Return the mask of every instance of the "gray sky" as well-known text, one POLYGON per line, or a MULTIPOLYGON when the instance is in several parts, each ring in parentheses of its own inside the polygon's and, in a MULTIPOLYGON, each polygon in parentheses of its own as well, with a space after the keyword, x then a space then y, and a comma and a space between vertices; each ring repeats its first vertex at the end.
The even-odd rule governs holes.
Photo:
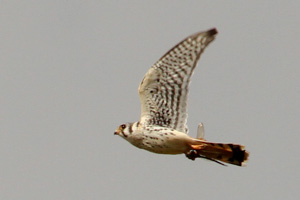
POLYGON ((299 194, 299 143, 300 95, 299 2, 295 1, 187 1, 61 1, 1 1, 0 12, 0 89, 1 93, 0 114, 0 199, 41 199, 45 200, 104 199, 244 199, 295 199, 299 194), (203 160, 190 161, 183 156, 159 155, 137 149, 121 138, 112 134, 120 123, 138 121, 140 113, 140 105, 137 90, 138 85, 151 65, 174 45, 189 35, 215 26, 220 32, 202 56, 192 79, 189 98, 189 120, 190 135, 195 136, 198 122, 204 122, 206 140, 218 142, 244 143, 251 155, 247 167, 223 166, 203 160))

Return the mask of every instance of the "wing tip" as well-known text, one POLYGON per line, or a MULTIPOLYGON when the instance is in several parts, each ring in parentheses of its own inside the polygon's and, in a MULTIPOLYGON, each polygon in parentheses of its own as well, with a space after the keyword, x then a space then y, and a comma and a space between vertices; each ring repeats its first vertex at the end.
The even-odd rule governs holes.
POLYGON ((209 30, 206 32, 207 35, 212 36, 217 34, 218 32, 216 28, 213 28, 209 30))

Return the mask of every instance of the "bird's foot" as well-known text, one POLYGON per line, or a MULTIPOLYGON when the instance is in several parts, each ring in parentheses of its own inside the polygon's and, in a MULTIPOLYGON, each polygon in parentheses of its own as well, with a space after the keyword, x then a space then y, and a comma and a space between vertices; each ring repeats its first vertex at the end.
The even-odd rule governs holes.
POLYGON ((196 150, 193 150, 189 151, 189 152, 185 154, 187 158, 192 159, 190 160, 195 160, 198 156, 199 158, 199 156, 196 150))

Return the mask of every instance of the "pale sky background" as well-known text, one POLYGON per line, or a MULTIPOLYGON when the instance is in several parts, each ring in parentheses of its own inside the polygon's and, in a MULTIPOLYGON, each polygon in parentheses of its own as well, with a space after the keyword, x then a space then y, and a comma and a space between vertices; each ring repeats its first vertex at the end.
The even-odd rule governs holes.
POLYGON ((1 0, 0 5, 0 134, 0 200, 28 200, 137 199, 206 199, 213 200, 228 199, 232 200, 243 199, 297 199, 300 195, 299 148, 300 136, 300 50, 299 46, 300 24, 300 1, 135 1, 78 1, 60 0, 50 1, 1 0), (223 166, 200 159, 193 161, 186 159, 184 155, 171 156, 154 154, 134 147, 120 137, 112 135, 120 123, 137 121, 141 112, 137 88, 144 75, 153 63, 178 42, 189 35, 215 26, 219 32, 216 39, 205 51, 192 78, 189 99, 189 114, 188 123, 191 135, 196 137, 197 123, 204 122, 206 140, 218 142, 231 142, 244 144, 251 154, 247 167, 223 166))

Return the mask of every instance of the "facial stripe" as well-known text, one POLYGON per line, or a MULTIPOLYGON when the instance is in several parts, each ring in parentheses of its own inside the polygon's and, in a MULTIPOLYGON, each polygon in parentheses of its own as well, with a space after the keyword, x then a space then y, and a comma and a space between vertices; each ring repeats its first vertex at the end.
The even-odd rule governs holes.
POLYGON ((122 133, 124 137, 128 137, 127 136, 122 129, 122 132, 120 133, 122 133))
POLYGON ((133 131, 132 127, 133 125, 134 124, 130 124, 128 128, 129 128, 129 133, 131 134, 133 131))

